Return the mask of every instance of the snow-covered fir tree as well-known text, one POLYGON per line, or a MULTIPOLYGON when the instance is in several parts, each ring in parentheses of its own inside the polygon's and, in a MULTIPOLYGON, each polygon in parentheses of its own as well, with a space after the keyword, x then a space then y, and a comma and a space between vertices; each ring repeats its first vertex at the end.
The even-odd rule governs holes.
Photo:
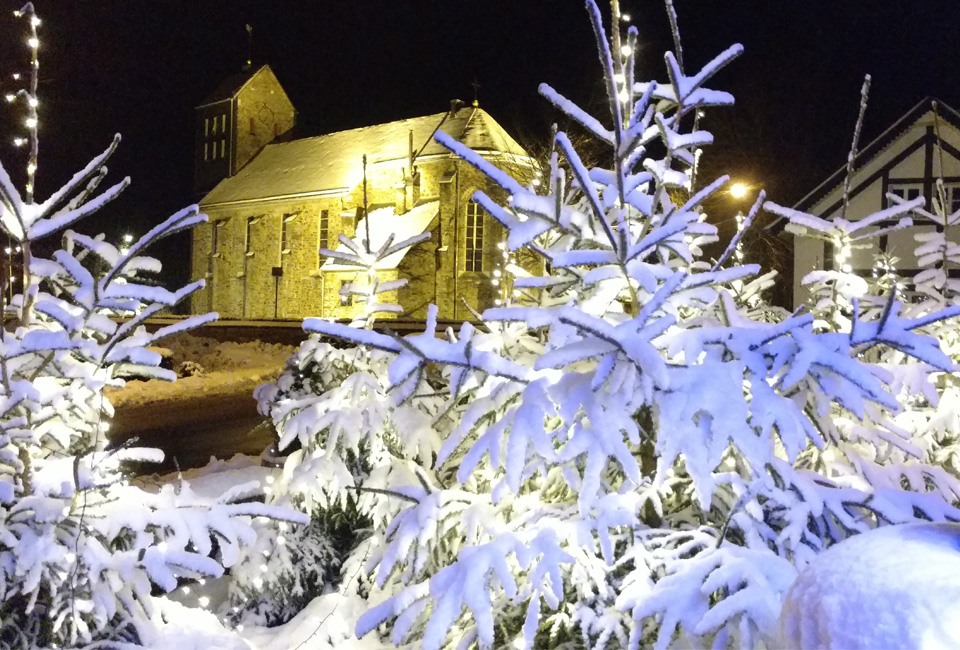
POLYGON ((103 391, 107 386, 122 386, 127 376, 175 379, 172 372, 159 368, 160 354, 148 348, 157 341, 216 318, 215 314, 190 318, 149 334, 143 321, 201 289, 200 281, 170 292, 150 280, 161 265, 142 253, 152 242, 206 220, 193 205, 173 215, 123 251, 107 241, 65 229, 117 197, 130 179, 99 191, 107 172, 106 164, 120 137, 44 201, 34 200, 37 165, 37 19, 29 3, 19 13, 29 22, 33 52, 31 82, 19 96, 29 108, 27 183, 22 194, 0 165, 0 226, 21 256, 23 273, 12 301, 1 306, 5 324, 0 332, 0 645, 9 648, 137 645, 150 637, 155 613, 151 594, 174 590, 179 580, 218 575, 237 558, 240 546, 256 540, 250 516, 279 516, 302 522, 301 515, 261 504, 238 502, 252 486, 241 486, 217 499, 197 497, 185 482, 151 494, 128 484, 120 464, 125 460, 162 460, 161 451, 110 447, 106 435, 113 410, 103 391), (46 259, 35 254, 34 242, 61 233, 63 247, 46 259))
MULTIPOLYGON (((730 94, 707 87, 713 75, 742 51, 731 46, 695 72, 685 68, 679 46, 667 56, 664 82, 635 80, 636 29, 607 36, 594 1, 586 6, 595 31, 610 114, 597 119, 546 85, 541 94, 610 149, 608 164, 587 169, 564 133, 557 133, 542 186, 524 186, 443 133, 436 139, 492 179, 510 197, 504 206, 478 192, 475 199, 508 230, 507 248, 540 255, 551 272, 541 277, 515 272, 516 302, 484 312, 481 322, 438 333, 433 309, 423 334, 404 338, 317 319, 305 320, 305 330, 349 343, 343 350, 313 339, 298 352, 279 381, 260 390, 261 405, 277 425, 281 446, 299 443, 284 467, 275 498, 322 517, 339 508, 362 515, 365 525, 333 559, 317 559, 348 611, 368 603, 355 632, 422 648, 563 647, 754 647, 773 638, 782 598, 800 569, 835 542, 886 523, 960 519, 960 485, 953 475, 910 452, 911 433, 891 423, 912 409, 903 391, 930 392, 930 376, 954 368, 934 338, 917 332, 960 313, 960 307, 940 304, 914 317, 891 290, 875 309, 860 309, 866 295, 848 293, 830 276, 821 279, 833 301, 779 319, 758 313, 748 299, 764 281, 758 267, 731 262, 737 239, 716 262, 703 259, 700 247, 716 238, 700 205, 728 182, 725 176, 696 187, 692 179, 697 158, 713 137, 695 126, 698 111, 734 103, 730 94), (878 348, 906 355, 913 380, 906 385, 870 352, 878 348)), ((840 224, 821 228, 854 240, 867 224, 840 224)), ((913 204, 893 208, 876 222, 916 210, 913 204)), ((801 225, 813 225, 806 215, 778 209, 801 225)), ((287 585, 297 585, 297 566, 286 565, 287 585)))

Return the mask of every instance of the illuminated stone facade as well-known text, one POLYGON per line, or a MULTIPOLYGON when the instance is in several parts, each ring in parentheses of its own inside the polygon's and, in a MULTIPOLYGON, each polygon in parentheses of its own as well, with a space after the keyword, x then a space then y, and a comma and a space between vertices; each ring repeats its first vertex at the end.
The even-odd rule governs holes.
MULTIPOLYGON (((337 249, 339 236, 355 237, 364 227, 364 204, 370 214, 371 240, 384 239, 389 228, 403 238, 428 231, 431 237, 377 270, 380 281, 407 278, 407 286, 381 299, 402 305, 403 317, 424 318, 427 305, 437 303, 441 319, 471 319, 464 302, 477 312, 494 305, 506 289, 500 279, 505 264, 502 227, 470 200, 478 189, 499 200, 498 189, 476 170, 451 155, 431 138, 438 128, 471 147, 498 166, 526 182, 533 178, 532 160, 486 112, 476 107, 457 107, 448 112, 293 141, 263 145, 247 163, 220 180, 200 203, 210 222, 193 230, 192 278, 205 278, 208 286, 193 297, 192 312, 218 311, 222 319, 254 320, 299 319, 309 316, 350 318, 362 309, 339 295, 343 283, 362 283, 365 278, 319 255, 319 248, 337 249), (365 185, 363 157, 367 158, 365 185)), ((259 87, 251 83, 237 91, 237 124, 246 125, 250 120, 241 107, 256 104, 258 93, 277 91, 265 82, 259 87)), ((233 144, 240 160, 258 146, 255 142, 233 144)), ((294 114, 291 104, 287 116, 291 125, 294 114)), ((209 118, 202 109, 198 114, 199 121, 209 118)))

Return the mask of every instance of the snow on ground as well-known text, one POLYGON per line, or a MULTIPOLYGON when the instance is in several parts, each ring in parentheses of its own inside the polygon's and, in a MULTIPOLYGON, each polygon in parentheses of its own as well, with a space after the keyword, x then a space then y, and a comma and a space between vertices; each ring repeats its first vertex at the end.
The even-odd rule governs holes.
POLYGON ((189 607, 168 598, 153 598, 154 609, 151 628, 140 627, 141 641, 145 647, 160 650, 250 650, 251 646, 237 633, 224 627, 219 617, 211 611, 197 607, 189 607))
POLYGON ((275 379, 296 347, 255 341, 246 343, 220 342, 213 339, 186 335, 181 335, 170 340, 166 346, 171 352, 174 371, 185 361, 197 363, 206 371, 205 375, 181 377, 175 383, 158 380, 142 381, 136 380, 130 381, 121 389, 108 388, 105 393, 115 409, 174 401, 189 397, 210 396, 247 391, 251 393, 261 383, 275 379))
MULTIPOLYGON (((305 650, 384 650, 393 646, 384 645, 373 636, 358 640, 353 633, 358 619, 368 605, 359 597, 330 593, 315 599, 289 623, 271 628, 241 625, 234 630, 224 626, 223 618, 215 613, 222 612, 227 606, 229 574, 217 579, 206 579, 184 585, 167 595, 154 599, 153 628, 146 632, 143 639, 147 648, 178 650, 288 650, 296 647, 305 650)), ((235 486, 252 481, 260 485, 249 496, 262 495, 269 484, 268 477, 276 475, 283 470, 260 467, 258 458, 237 455, 227 461, 213 460, 205 467, 182 472, 138 478, 135 482, 145 490, 156 491, 164 484, 183 480, 189 483, 191 489, 199 495, 214 497, 235 486)))
MULTIPOLYGON (((215 614, 216 608, 212 601, 204 608, 179 602, 185 596, 182 593, 154 599, 153 628, 143 635, 144 647, 160 650, 290 650, 296 648, 308 650, 385 650, 395 646, 382 644, 374 635, 358 640, 354 634, 354 627, 358 618, 365 611, 366 603, 357 596, 346 597, 333 593, 316 598, 302 611, 286 624, 270 628, 250 626, 238 626, 235 630, 225 627, 220 617, 215 614)), ((198 593, 209 593, 203 589, 198 593)))
POLYGON ((787 595, 780 618, 782 640, 775 647, 787 650, 826 649, 862 650, 879 648, 913 650, 943 650, 960 648, 960 524, 932 523, 883 527, 851 538, 831 548, 814 560, 798 577, 787 595))
POLYGON ((164 346, 171 351, 174 369, 187 360, 200 364, 206 371, 228 371, 248 367, 258 367, 274 365, 282 365, 295 349, 294 346, 267 343, 256 341, 242 343, 230 342, 219 342, 214 339, 187 334, 177 336, 165 341, 164 346))
POLYGON ((360 639, 356 638, 354 632, 356 621, 366 609, 367 603, 357 596, 344 596, 338 593, 330 593, 315 599, 288 623, 273 628, 253 627, 241 631, 242 636, 247 640, 251 647, 260 650, 288 650, 297 647, 312 650, 377 650, 395 647, 383 644, 373 635, 360 639))
POLYGON ((205 467, 163 474, 155 474, 137 477, 132 482, 146 491, 157 493, 163 485, 181 481, 189 483, 191 490, 199 496, 206 498, 217 498, 235 487, 249 483, 256 483, 257 487, 245 493, 247 497, 262 497, 267 489, 269 477, 276 477, 281 470, 261 466, 259 458, 238 454, 227 460, 211 459, 210 463, 205 467))

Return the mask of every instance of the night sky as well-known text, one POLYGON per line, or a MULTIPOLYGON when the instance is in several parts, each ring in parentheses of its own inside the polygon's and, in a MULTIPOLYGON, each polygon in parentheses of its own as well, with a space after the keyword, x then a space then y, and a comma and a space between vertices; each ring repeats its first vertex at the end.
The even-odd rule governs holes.
MULTIPOLYGON (((307 136, 447 110, 451 99, 473 100, 476 82, 478 102, 523 143, 543 140, 557 115, 536 93, 543 81, 580 103, 600 109, 602 97, 592 32, 580 0, 197 0, 191 3, 168 0, 41 0, 40 157, 37 187, 42 200, 121 132, 123 141, 111 164, 111 179, 132 176, 133 184, 118 201, 78 230, 141 233, 176 209, 197 200, 192 194, 193 107, 224 77, 239 70, 248 56, 245 23, 254 26, 253 64, 269 63, 298 110, 298 135, 307 136)), ((712 84, 737 95, 737 107, 710 111, 704 127, 715 132, 714 161, 728 173, 767 188, 771 199, 791 205, 843 163, 849 146, 863 74, 874 76, 863 145, 928 94, 960 109, 960 3, 956 0, 730 0, 676 0, 688 71, 732 43, 741 42, 747 51, 712 84)), ((673 46, 663 7, 658 0, 621 0, 621 8, 640 29, 640 68, 644 74, 665 81, 662 53, 673 46)), ((4 3, 0 15, 0 92, 17 88, 10 74, 27 70, 26 24, 11 15, 20 3, 4 3)), ((16 178, 22 178, 23 152, 12 147, 24 109, 1 103, 0 159, 16 178)), ((174 278, 187 276, 188 238, 182 237, 157 252, 174 278)))

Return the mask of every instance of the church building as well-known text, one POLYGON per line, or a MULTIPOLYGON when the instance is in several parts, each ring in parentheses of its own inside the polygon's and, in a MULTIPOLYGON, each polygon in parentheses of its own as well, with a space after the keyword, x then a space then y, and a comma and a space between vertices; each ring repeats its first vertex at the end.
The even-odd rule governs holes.
POLYGON ((351 318, 363 308, 339 293, 342 285, 365 283, 366 275, 320 254, 320 249, 341 249, 340 236, 359 239, 369 226, 371 244, 382 243, 393 232, 396 242, 427 231, 430 239, 383 260, 376 271, 381 282, 405 277, 407 285, 380 298, 403 307, 402 318, 424 318, 428 304, 437 304, 440 319, 471 319, 471 309, 479 312, 502 301, 508 291, 505 266, 513 260, 504 248, 505 232, 471 197, 479 189, 498 200, 505 197, 487 178, 434 141, 433 136, 441 130, 524 183, 535 177, 535 162, 485 110, 455 102, 444 112, 302 139, 290 139, 297 113, 268 65, 229 78, 197 108, 195 189, 204 195, 199 205, 210 221, 193 229, 191 264, 193 279, 206 279, 206 288, 193 296, 192 313, 218 312, 222 319, 254 320, 299 319, 306 317, 351 318))

